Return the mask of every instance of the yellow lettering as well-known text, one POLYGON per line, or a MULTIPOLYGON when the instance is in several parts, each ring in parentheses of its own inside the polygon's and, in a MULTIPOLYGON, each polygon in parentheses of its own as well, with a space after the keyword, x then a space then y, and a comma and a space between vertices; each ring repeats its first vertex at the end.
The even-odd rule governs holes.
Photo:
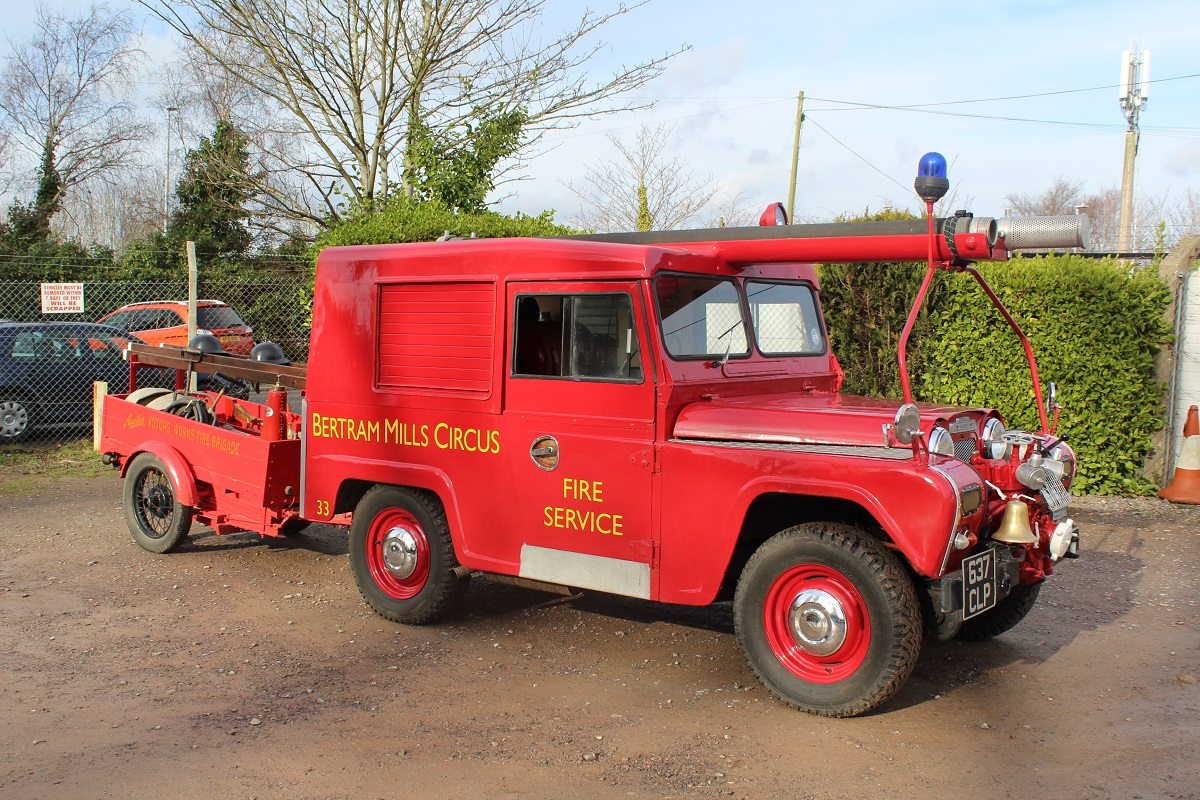
POLYGON ((434 437, 435 445, 440 449, 448 449, 450 446, 450 441, 448 438, 443 442, 441 435, 442 431, 449 430, 450 426, 444 422, 440 422, 435 426, 434 433, 434 437))

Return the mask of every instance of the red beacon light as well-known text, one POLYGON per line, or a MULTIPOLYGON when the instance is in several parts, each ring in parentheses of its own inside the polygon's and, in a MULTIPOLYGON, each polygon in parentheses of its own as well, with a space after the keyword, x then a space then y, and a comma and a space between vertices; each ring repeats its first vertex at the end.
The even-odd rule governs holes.
POLYGON ((780 226, 787 225, 789 221, 786 210, 781 202, 777 202, 769 205, 764 211, 759 219, 759 226, 780 226))

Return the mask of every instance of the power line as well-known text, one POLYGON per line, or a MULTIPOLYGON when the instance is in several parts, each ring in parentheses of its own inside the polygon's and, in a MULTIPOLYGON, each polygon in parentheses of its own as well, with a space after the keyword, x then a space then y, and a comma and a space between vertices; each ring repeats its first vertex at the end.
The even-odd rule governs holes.
POLYGON ((902 188, 907 192, 910 188, 901 183, 846 144, 839 139, 819 123, 811 118, 811 115, 806 115, 805 119, 820 130, 826 135, 840 146, 860 160, 869 167, 881 175, 902 188))

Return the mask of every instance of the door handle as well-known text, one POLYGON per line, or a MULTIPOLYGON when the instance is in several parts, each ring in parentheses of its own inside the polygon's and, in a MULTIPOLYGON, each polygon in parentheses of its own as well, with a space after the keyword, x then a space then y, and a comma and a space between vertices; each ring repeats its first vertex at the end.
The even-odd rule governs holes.
POLYGON ((552 471, 558 466, 560 457, 558 443, 554 437, 547 435, 537 436, 530 448, 530 456, 536 466, 546 471, 552 471))

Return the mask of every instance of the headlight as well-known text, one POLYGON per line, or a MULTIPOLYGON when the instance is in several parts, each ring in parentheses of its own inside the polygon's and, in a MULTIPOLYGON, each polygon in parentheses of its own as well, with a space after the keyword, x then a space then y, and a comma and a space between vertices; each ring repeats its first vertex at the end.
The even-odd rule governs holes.
POLYGON ((1064 473, 1061 477, 1065 488, 1069 489, 1077 470, 1077 464, 1074 452, 1065 444, 1059 444, 1050 451, 1050 458, 1063 464, 1064 468, 1064 473))
POLYGON ((934 427, 930 433, 928 445, 930 452, 945 456, 954 456, 954 449, 952 437, 946 429, 941 427, 934 427))
POLYGON ((984 427, 982 440, 983 452, 986 457, 994 459, 1008 459, 1011 452, 1011 445, 1003 441, 1002 437, 1006 432, 1006 426, 998 419, 992 418, 987 421, 984 427))

